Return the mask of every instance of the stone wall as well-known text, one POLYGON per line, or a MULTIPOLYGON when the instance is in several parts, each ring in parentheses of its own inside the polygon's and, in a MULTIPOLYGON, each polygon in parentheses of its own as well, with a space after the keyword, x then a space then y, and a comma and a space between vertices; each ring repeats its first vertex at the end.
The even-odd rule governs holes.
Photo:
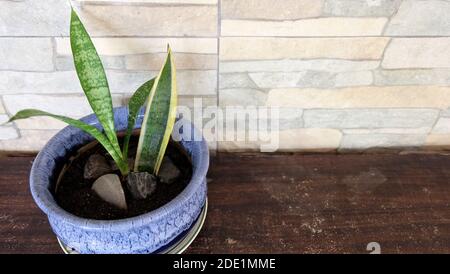
MULTIPOLYGON (((164 58, 167 42, 174 49, 178 73, 180 105, 192 106, 193 97, 202 97, 204 106, 256 105, 280 107, 282 118, 280 125, 280 150, 364 150, 376 148, 450 148, 450 0, 220 0, 100 0, 72 1, 92 36, 106 68, 115 105, 123 105, 137 86, 156 73, 164 58)), ((80 117, 91 112, 74 72, 68 36, 70 9, 66 0, 26 0, 22 1, 0 1, 0 124, 21 108, 36 108, 74 117, 80 117)), ((64 124, 47 118, 35 118, 0 127, 0 151, 36 151, 64 124)), ((220 142, 216 144, 212 139, 210 148, 224 150, 253 150, 255 145, 247 142, 220 142)))

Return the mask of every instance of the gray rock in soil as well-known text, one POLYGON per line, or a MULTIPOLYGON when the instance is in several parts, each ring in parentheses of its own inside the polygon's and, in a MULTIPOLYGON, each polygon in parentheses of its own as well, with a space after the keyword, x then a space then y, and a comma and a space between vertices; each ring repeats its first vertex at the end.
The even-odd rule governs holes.
POLYGON ((169 184, 173 182, 180 176, 181 172, 178 168, 172 161, 169 157, 165 156, 161 164, 158 175, 160 178, 161 182, 167 183, 169 184))
POLYGON ((132 172, 128 174, 127 181, 127 186, 130 192, 135 199, 144 199, 148 197, 156 190, 157 180, 156 176, 146 172, 132 172))
POLYGON ((113 170, 105 157, 99 154, 92 154, 88 159, 84 167, 84 170, 83 175, 85 179, 96 179, 105 174, 111 173, 113 170))
POLYGON ((94 182, 92 186, 92 190, 96 192, 97 195, 105 201, 119 208, 123 209, 127 209, 125 194, 122 187, 119 176, 115 174, 107 174, 100 177, 94 182))

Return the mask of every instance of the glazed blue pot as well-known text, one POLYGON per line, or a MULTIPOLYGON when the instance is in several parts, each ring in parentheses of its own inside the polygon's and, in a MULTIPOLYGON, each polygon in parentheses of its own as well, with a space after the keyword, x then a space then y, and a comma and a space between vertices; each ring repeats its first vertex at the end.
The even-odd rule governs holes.
MULTIPOLYGON (((77 217, 61 208, 55 201, 53 193, 60 168, 76 150, 94 140, 91 136, 76 128, 70 126, 63 129, 52 138, 39 153, 32 166, 30 177, 30 185, 32 196, 39 207, 48 217, 50 225, 57 236, 66 246, 75 250, 80 253, 151 253, 166 245, 187 230, 198 217, 206 200, 206 175, 209 164, 209 153, 207 144, 202 137, 202 141, 179 141, 192 160, 193 175, 188 185, 177 197, 163 206, 148 213, 131 218, 116 220, 94 220, 77 217)), ((126 130, 128 110, 126 107, 114 108, 116 130, 121 131, 126 130)), ((89 115, 82 120, 101 129, 101 127, 95 115, 89 115)), ((196 131, 193 125, 185 120, 181 120, 183 129, 190 128, 192 133, 196 131)), ((140 128, 143 116, 141 112, 137 120, 136 128, 140 128)))

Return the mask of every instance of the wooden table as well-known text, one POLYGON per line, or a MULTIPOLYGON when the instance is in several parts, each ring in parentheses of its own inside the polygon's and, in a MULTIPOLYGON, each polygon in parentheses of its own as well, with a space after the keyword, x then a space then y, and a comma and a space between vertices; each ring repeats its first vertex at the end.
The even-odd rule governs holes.
MULTIPOLYGON (((233 154, 221 153, 212 158, 209 175, 209 211, 204 228, 187 253, 369 253, 366 249, 369 242, 378 242, 382 253, 450 253, 450 156, 423 154, 397 155, 381 154, 318 154, 312 155, 290 154, 233 154)), ((0 253, 62 253, 44 215, 33 202, 28 188, 28 176, 33 157, 1 157, 0 162, 0 253)))

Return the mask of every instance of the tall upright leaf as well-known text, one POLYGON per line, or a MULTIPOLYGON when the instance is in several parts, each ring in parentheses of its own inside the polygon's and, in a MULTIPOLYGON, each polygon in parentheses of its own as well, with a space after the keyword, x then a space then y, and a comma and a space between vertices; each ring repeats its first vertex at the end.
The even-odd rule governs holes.
POLYGON ((20 111, 13 116, 8 122, 10 122, 21 119, 38 116, 48 116, 57 119, 82 130, 93 136, 108 152, 117 164, 122 174, 128 174, 128 167, 127 162, 123 161, 121 153, 118 153, 106 136, 94 126, 85 123, 79 120, 74 119, 67 117, 59 115, 55 115, 47 112, 34 109, 26 109, 20 111))
POLYGON ((137 115, 141 106, 143 106, 151 91, 155 80, 154 78, 141 85, 135 92, 130 99, 128 106, 129 111, 127 131, 124 139, 123 146, 123 158, 126 159, 128 158, 128 151, 129 143, 132 131, 136 122, 137 115))
POLYGON ((155 174, 157 174, 173 129, 176 113, 177 98, 176 85, 176 77, 175 68, 170 48, 168 48, 168 54, 163 66, 153 85, 146 108, 140 135, 134 169, 136 171, 146 171, 155 174))
POLYGON ((93 110, 102 126, 107 137, 115 149, 120 152, 117 136, 115 131, 113 109, 111 96, 105 72, 100 59, 90 37, 75 11, 72 9, 71 15, 70 34, 70 40, 75 66, 80 83, 93 110))

